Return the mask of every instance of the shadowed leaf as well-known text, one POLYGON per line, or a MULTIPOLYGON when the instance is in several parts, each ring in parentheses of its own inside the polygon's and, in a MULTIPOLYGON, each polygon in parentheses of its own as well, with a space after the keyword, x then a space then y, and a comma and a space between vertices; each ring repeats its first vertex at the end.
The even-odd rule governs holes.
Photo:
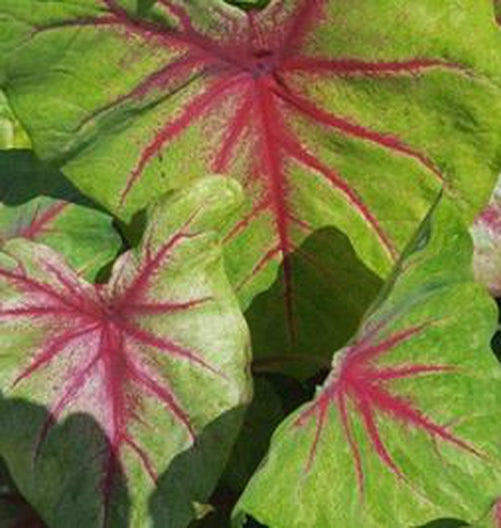
MULTIPOLYGON (((23 496, 28 499, 48 527, 69 526, 76 528, 102 526, 103 509, 96 490, 102 490, 101 474, 96 469, 96 460, 85 457, 87 453, 94 452, 99 456, 110 452, 109 441, 99 424, 89 415, 76 413, 55 424, 42 450, 36 458, 32 455, 36 448, 37 432, 50 417, 48 409, 35 403, 16 398, 0 398, 0 413, 2 417, 2 427, 0 431, 0 451, 8 464, 12 477, 23 496)), ((109 459, 115 469, 114 494, 110 507, 113 511, 114 528, 128 528, 130 524, 130 499, 123 469, 119 461, 111 455, 109 459)), ((32 528, 21 524, 18 528, 32 528)))
POLYGON ((224 484, 229 486, 237 495, 241 493, 267 451, 272 432, 285 416, 282 402, 272 383, 263 377, 257 377, 254 382, 254 393, 253 400, 246 414, 244 422, 238 438, 235 444, 223 478, 224 484))
POLYGON ((252 331, 253 367, 260 372, 283 371, 300 378, 308 377, 321 369, 329 369, 332 348, 342 347, 355 332, 365 312, 380 290, 382 281, 359 260, 347 236, 331 227, 317 231, 309 236, 288 258, 291 265, 291 276, 295 285, 295 311, 294 315, 295 337, 293 343, 289 341, 289 329, 283 322, 287 316, 283 302, 285 269, 281 266, 274 284, 265 292, 255 297, 245 315, 252 331))
POLYGON ((25 500, 19 492, 11 478, 5 463, 0 458, 0 525, 3 528, 46 528, 46 526, 33 509, 25 500))

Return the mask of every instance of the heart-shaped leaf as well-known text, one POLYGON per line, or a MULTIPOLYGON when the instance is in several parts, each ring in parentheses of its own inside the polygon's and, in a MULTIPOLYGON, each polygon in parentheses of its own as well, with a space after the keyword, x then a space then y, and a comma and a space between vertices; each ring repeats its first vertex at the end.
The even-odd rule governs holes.
POLYGON ((0 152, 0 240, 4 241, 12 238, 21 237, 45 244, 62 253, 71 265, 81 274, 90 280, 94 280, 103 268, 113 260, 120 248, 122 242, 118 233, 114 230, 111 217, 98 209, 58 172, 37 161, 31 152, 27 151, 0 152))
POLYGON ((455 518, 474 522, 490 509, 501 489, 501 415, 501 370, 488 345, 496 327, 497 309, 483 287, 473 282, 471 270, 471 241, 453 206, 444 201, 425 222, 417 237, 405 253, 377 303, 368 315, 354 340, 334 356, 332 371, 313 402, 290 416, 275 433, 265 464, 254 476, 237 507, 235 524, 239 527, 247 513, 271 528, 314 526, 318 528, 337 526, 374 528, 419 526, 438 518, 455 518))
MULTIPOLYGON (((316 292, 302 286, 310 281, 291 259, 292 252, 316 276, 325 281, 321 291, 335 291, 337 279, 324 271, 325 261, 302 250, 306 238, 322 226, 333 226, 346 234, 363 264, 378 274, 385 276, 443 186, 468 220, 486 202, 499 169, 501 122, 501 50, 491 0, 357 0, 272 0, 265 9, 245 11, 222 0, 162 0, 138 3, 128 0, 102 0, 43 2, 32 0, 3 0, 0 9, 0 78, 15 109, 32 136, 36 153, 59 164, 77 186, 125 220, 159 194, 210 172, 227 172, 242 181, 247 199, 246 208, 231 220, 225 239, 229 275, 244 308, 273 282, 281 264, 281 339, 271 352, 304 354, 316 336, 333 335, 335 346, 345 343, 344 323, 333 333, 332 325, 314 314, 316 292)), ((360 317, 345 295, 333 293, 352 330, 360 317)), ((276 340, 273 328, 252 330, 256 342, 276 340)), ((256 346, 255 355, 269 354, 270 349, 256 346)))
MULTIPOLYGON (((200 456, 203 432, 215 421, 246 403, 249 397, 248 358, 248 331, 222 267, 220 246, 215 231, 239 202, 240 191, 234 182, 213 177, 199 182, 192 188, 163 200, 151 210, 144 239, 138 249, 124 254, 115 264, 109 284, 96 286, 86 283, 52 249, 20 238, 7 242, 0 254, 0 337, 2 344, 0 359, 0 391, 7 397, 27 400, 47 407, 46 420, 27 420, 21 411, 10 415, 21 424, 0 432, 0 446, 11 444, 5 457, 23 494, 35 504, 49 526, 67 526, 69 511, 73 527, 121 526, 116 476, 123 472, 131 500, 131 526, 148 526, 149 495, 158 484, 161 490, 177 455, 185 457, 209 494, 224 465, 229 443, 238 430, 240 414, 235 412, 218 431, 218 440, 212 442, 212 451, 200 456), (50 493, 50 484, 33 488, 31 472, 18 470, 19 461, 31 460, 36 468, 44 454, 70 449, 55 425, 77 413, 85 413, 102 429, 106 442, 82 438, 78 459, 88 464, 87 472, 94 476, 89 489, 70 494, 78 471, 59 494, 50 493), (22 422, 30 449, 20 443, 18 453, 11 445, 22 422)), ((164 509, 156 520, 159 526, 186 527, 193 512, 183 510, 183 502, 172 503, 171 495, 162 497, 164 509)), ((181 500, 202 502, 208 497, 184 495, 181 500)), ((57 464, 53 464, 51 478, 60 486, 57 464)))

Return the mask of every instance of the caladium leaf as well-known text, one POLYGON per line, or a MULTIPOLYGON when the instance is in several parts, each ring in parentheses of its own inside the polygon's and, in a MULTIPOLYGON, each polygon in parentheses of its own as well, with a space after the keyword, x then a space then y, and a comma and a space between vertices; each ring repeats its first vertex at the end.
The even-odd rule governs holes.
POLYGON ((44 523, 33 509, 25 500, 19 492, 11 478, 5 463, 0 458, 0 525, 3 528, 46 528, 44 523))
POLYGON ((254 357, 253 368, 259 372, 280 372, 300 378, 306 378, 322 370, 329 370, 332 349, 343 346, 356 330, 365 312, 378 293, 383 281, 361 262, 347 236, 334 228, 328 227, 317 231, 306 239, 296 251, 288 256, 288 263, 294 271, 294 312, 289 312, 283 296, 286 271, 282 264, 276 279, 268 290, 257 296, 246 312, 246 318, 251 329, 254 357))
POLYGON ((490 509, 501 488, 501 453, 499 443, 501 435, 501 370, 488 345, 496 327, 497 309, 484 288, 473 281, 471 269, 471 241, 466 228, 459 222, 453 206, 444 201, 425 222, 417 237, 405 253, 377 303, 368 315, 352 343, 334 355, 331 373, 313 401, 289 417, 276 432, 265 463, 252 479, 236 509, 235 525, 240 526, 247 513, 271 528, 314 526, 318 528, 337 526, 356 527, 420 526, 439 518, 455 518, 473 522, 490 509))
POLYGON ((501 296, 501 179, 495 189, 487 206, 476 219, 471 229, 474 242, 475 253, 474 254, 474 267, 476 279, 487 287, 493 296, 497 297, 501 296))
MULTIPOLYGON (((241 180, 247 194, 246 208, 232 219, 225 235, 229 275, 244 308, 274 281, 280 263, 283 268, 281 288, 282 326, 287 325, 286 338, 274 352, 304 352, 307 340, 300 335, 306 325, 312 335, 325 335, 327 328, 318 317, 303 317, 299 289, 305 280, 289 257, 314 230, 329 225, 347 233, 361 261, 378 274, 385 275, 443 186, 469 220, 487 199, 499 167, 501 120, 501 53, 491 0, 427 0, 417 3, 412 0, 272 0, 263 10, 246 10, 224 0, 160 0, 154 1, 102 0, 43 2, 32 0, 3 0, 0 10, 0 78, 15 109, 32 136, 37 154, 60 164, 76 185, 126 221, 153 197, 210 172, 226 172, 241 180)), ((299 258, 311 267, 316 258, 298 251, 299 258)), ((341 298, 338 304, 349 314, 349 301, 341 298)), ((336 335, 335 340, 340 346, 345 335, 336 335)), ((256 355, 267 353, 258 346, 256 355)))
MULTIPOLYGON (((23 399, 47 407, 47 419, 27 419, 22 412, 9 413, 13 425, 0 431, 0 447, 23 494, 35 504, 49 526, 67 526, 84 527, 122 526, 117 474, 123 473, 131 503, 130 526, 150 526, 148 495, 157 486, 162 489, 179 454, 206 488, 207 496, 224 466, 229 443, 237 432, 241 414, 233 411, 249 399, 248 354, 248 331, 222 267, 221 250, 215 230, 240 201, 240 190, 234 182, 214 176, 179 194, 166 198, 152 209, 142 245, 118 258, 108 284, 95 286, 84 281, 51 248, 22 239, 8 240, 0 254, 0 337, 3 345, 0 357, 0 389, 7 398, 23 399), (58 431, 56 423, 69 420, 76 412, 91 417, 103 432, 103 441, 79 431, 78 463, 87 463, 88 488, 75 493, 81 472, 74 472, 58 494, 50 486, 61 488, 59 471, 68 464, 49 464, 43 459, 61 452, 61 461, 74 443, 58 431), (204 447, 204 432, 225 413, 224 428, 217 428, 218 442, 212 441, 210 453, 204 447), (45 486, 33 486, 31 473, 44 466, 45 486), (34 471, 21 471, 18 464, 32 463, 34 471), (15 433, 24 428, 21 443, 15 433)), ((169 494, 163 496, 164 509, 157 520, 159 526, 186 527, 194 510, 183 508, 184 502, 203 502, 207 497, 185 495, 176 504, 169 494)), ((7 411, 1 411, 4 424, 7 411)))
POLYGON ((110 445, 104 432, 97 422, 88 414, 73 414, 63 421, 53 425, 42 452, 37 457, 33 455, 34 430, 39 430, 51 417, 50 412, 47 408, 24 399, 14 398, 0 398, 0 413, 2 420, 2 427, 0 431, 0 453, 8 464, 12 479, 19 491, 30 503, 47 527, 72 526, 80 528, 84 526, 99 526, 103 511, 99 506, 100 497, 94 492, 97 486, 101 491, 98 468, 95 463, 90 463, 86 456, 89 452, 107 453, 109 464, 114 467, 113 486, 113 499, 110 503, 117 513, 113 517, 114 525, 118 528, 130 527, 130 499, 121 466, 110 450, 110 445), (83 497, 87 498, 85 507, 83 503, 83 497), (86 511, 83 515, 81 511, 84 507, 86 511))
POLYGON ((37 161, 31 152, 27 151, 0 152, 0 241, 4 242, 9 239, 20 237, 43 243, 62 253, 75 270, 90 280, 94 280, 103 268, 112 261, 120 249, 122 242, 118 233, 113 227, 111 216, 98 209, 58 172, 37 161))

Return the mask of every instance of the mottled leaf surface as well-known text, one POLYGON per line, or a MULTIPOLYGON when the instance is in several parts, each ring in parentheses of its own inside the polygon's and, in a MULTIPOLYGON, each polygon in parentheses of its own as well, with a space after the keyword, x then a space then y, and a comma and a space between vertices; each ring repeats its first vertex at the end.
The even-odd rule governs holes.
POLYGON ((336 526, 355 527, 421 526, 439 518, 462 519, 471 523, 488 512, 501 490, 500 436, 501 370, 488 345, 496 327, 497 309, 481 285, 474 283, 471 270, 471 240, 452 206, 444 201, 425 222, 416 238, 406 251, 377 303, 368 315, 353 341, 334 355, 331 373, 313 401, 289 417, 275 433, 266 461, 251 481, 236 509, 235 525, 240 526, 246 513, 272 528, 315 526, 319 528, 336 526))
MULTIPOLYGON (((274 281, 281 264, 281 326, 288 330, 276 349, 300 355, 309 339, 302 334, 325 335, 327 328, 321 317, 304 318, 301 303, 315 307, 311 291, 303 298, 304 273, 291 260, 291 253, 321 277, 325 263, 299 251, 307 238, 322 227, 333 226, 347 234, 362 262, 379 275, 385 276, 443 186, 468 220, 486 202, 499 169, 501 118, 501 48, 491 0, 359 0, 272 0, 263 10, 247 10, 222 0, 160 0, 142 3, 131 0, 62 0, 55 2, 4 0, 0 8, 0 77, 14 109, 31 134, 37 154, 60 164, 76 185, 126 221, 153 197, 208 173, 228 173, 239 179, 245 189, 246 207, 229 222, 225 238, 229 275, 244 308, 274 281)), ((350 301, 339 296, 339 309, 350 315, 350 301)), ((339 347, 346 336, 340 332, 334 340, 339 347)), ((359 315, 355 310, 350 327, 357 325, 359 315)), ((327 287, 332 289, 332 278, 326 278, 327 287)), ((256 355, 268 353, 257 346, 256 355)))
MULTIPOLYGON (((84 281, 66 264, 60 255, 47 247, 21 238, 6 242, 0 255, 0 338, 3 346, 0 356, 0 388, 5 397, 30 401, 47 408, 47 418, 29 420, 24 412, 10 412, 9 422, 20 423, 0 432, 0 446, 9 445, 7 461, 21 490, 34 502, 49 526, 71 526, 82 528, 123 526, 123 506, 117 483, 124 481, 130 497, 130 526, 151 526, 153 516, 157 526, 184 527, 195 512, 183 510, 181 501, 203 502, 207 497, 191 496, 189 486, 178 504, 172 504, 170 495, 163 498, 164 511, 150 511, 150 494, 164 483, 179 454, 201 482, 215 484, 228 453, 228 442, 236 435, 240 417, 231 414, 217 430, 219 438, 212 441, 212 451, 199 454, 196 449, 206 444, 202 437, 214 421, 245 404, 249 398, 248 357, 248 331, 222 267, 219 239, 216 232, 226 215, 239 204, 240 190, 234 182, 214 176, 181 193, 165 199, 151 209, 144 239, 138 248, 118 258, 108 284, 95 286, 84 281), (67 451, 86 465, 84 487, 74 471, 59 495, 53 492, 60 487, 60 468, 42 463, 48 482, 40 489, 29 484, 33 479, 32 472, 18 469, 28 455, 35 467, 43 457, 55 452, 61 460, 67 451), (75 453, 58 424, 77 414, 90 417, 102 431, 102 439, 91 433, 87 439, 82 424, 75 453), (27 428, 17 453, 12 438, 23 428, 27 428)), ((8 412, 1 410, 4 422, 8 412)))
POLYGON ((4 242, 13 238, 20 237, 45 244, 62 253, 71 265, 87 279, 94 280, 101 270, 114 259, 122 244, 119 234, 113 227, 111 216, 98 209, 57 171, 37 161, 33 154, 28 151, 0 152, 0 241, 4 242))

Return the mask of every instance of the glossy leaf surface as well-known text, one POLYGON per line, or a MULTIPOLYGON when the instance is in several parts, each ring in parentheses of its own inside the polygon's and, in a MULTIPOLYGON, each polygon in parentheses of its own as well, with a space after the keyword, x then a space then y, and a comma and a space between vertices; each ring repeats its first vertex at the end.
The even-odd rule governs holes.
POLYGON ((90 280, 94 280, 101 270, 115 258, 122 244, 121 238, 113 227, 111 216, 98 209, 58 172, 37 161, 31 152, 27 151, 0 152, 0 240, 4 242, 9 239, 20 237, 45 244, 62 253, 75 270, 90 280))
POLYGON ((493 302, 481 286, 473 282, 471 270, 471 240, 452 206, 444 201, 425 222, 386 286, 378 302, 367 316, 358 334, 348 346, 335 354, 331 373, 313 401, 289 417, 276 432, 265 463, 253 478, 236 509, 235 526, 241 526, 245 512, 271 528, 314 526, 320 528, 333 526, 379 528, 391 526, 423 526, 435 519, 454 518, 474 522, 490 509, 501 489, 500 414, 501 392, 501 371, 489 345, 496 326, 497 311, 493 302))
POLYGON ((144 239, 138 249, 122 255, 115 265, 108 285, 94 286, 82 280, 58 254, 43 245, 19 238, 6 243, 0 255, 0 337, 2 344, 0 359, 0 390, 10 400, 0 406, 6 428, 0 431, 0 452, 4 455, 23 494, 34 504, 49 526, 96 527, 153 526, 185 527, 195 514, 192 502, 204 502, 219 476, 240 423, 239 410, 249 399, 248 356, 248 331, 222 267, 221 251, 216 231, 227 214, 239 203, 240 191, 234 182, 214 176, 181 193, 165 199, 151 209, 144 239), (29 410, 9 410, 8 403, 14 398, 45 406, 47 415, 30 418, 29 410), (88 417, 88 421, 73 428, 77 441, 62 433, 70 421, 80 423, 76 416, 88 417), (42 472, 44 485, 35 485, 37 474, 28 470, 30 464, 42 472), (126 491, 130 505, 130 524, 125 523, 126 491), (176 488, 186 487, 181 497, 176 497, 176 488), (70 466, 72 470, 66 480, 62 478, 70 466), (161 505, 152 492, 161 494, 161 505), (224 421, 224 428, 212 424, 224 421), (184 470, 193 473, 183 478, 184 470))
MULTIPOLYGON (((258 293, 270 288, 281 265, 276 291, 281 303, 279 340, 270 329, 252 329, 257 342, 276 339, 273 352, 302 354, 313 336, 331 335, 334 346, 341 346, 348 336, 339 329, 336 335, 315 312, 320 310, 308 287, 310 276, 323 277, 327 259, 303 252, 303 244, 320 228, 331 225, 347 235, 362 263, 378 275, 386 275, 442 186, 469 220, 487 199, 499 169, 501 120, 501 53, 491 0, 388 0, 272 0, 265 9, 248 11, 223 0, 160 0, 142 3, 131 0, 96 0, 51 2, 4 0, 0 9, 0 76, 13 106, 33 137, 35 149, 43 158, 58 162, 76 185, 126 221, 154 196, 208 173, 223 172, 238 178, 245 188, 246 208, 230 221, 225 240, 229 276, 245 309, 258 293)), ((336 291, 336 279, 326 274, 321 290, 338 300, 337 313, 344 313, 351 332, 361 317, 351 300, 336 291)), ((269 348, 256 345, 256 356, 267 355, 269 348)), ((321 343, 312 353, 323 355, 329 353, 321 343)))

